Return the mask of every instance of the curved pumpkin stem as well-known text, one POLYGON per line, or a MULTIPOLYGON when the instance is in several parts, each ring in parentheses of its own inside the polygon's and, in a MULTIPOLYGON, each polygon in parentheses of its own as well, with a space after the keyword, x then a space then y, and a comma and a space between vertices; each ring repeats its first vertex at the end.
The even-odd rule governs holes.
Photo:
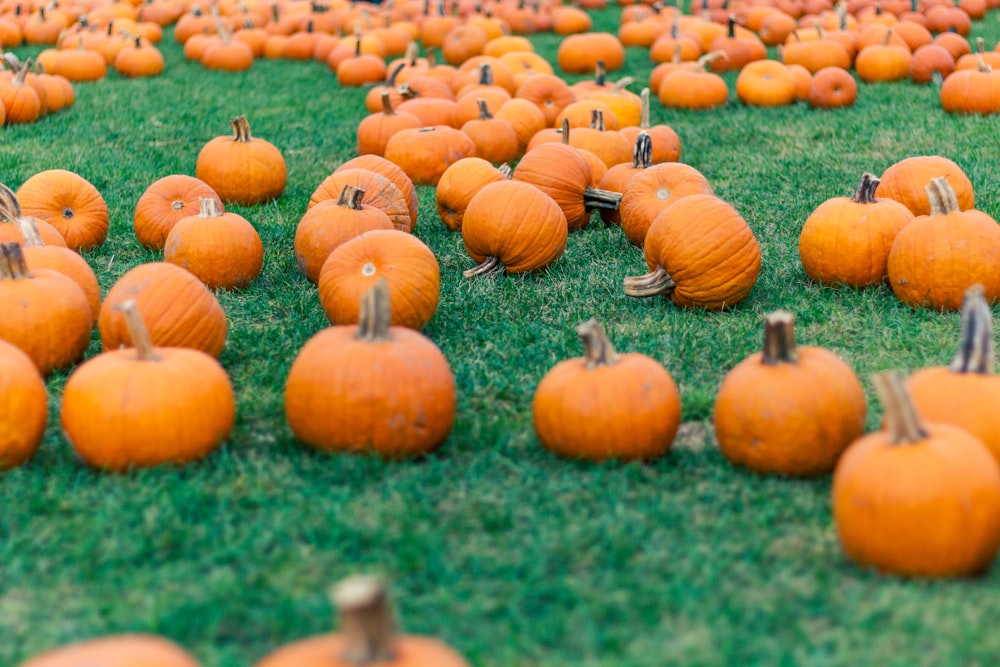
POLYGON ((650 128, 650 89, 647 87, 640 92, 640 120, 639 129, 646 130, 650 128))
POLYGON ((871 174, 866 172, 862 176, 852 200, 857 203, 866 204, 876 203, 875 192, 880 182, 878 178, 871 174))
POLYGON ((787 311, 775 311, 765 316, 765 326, 762 359, 764 365, 773 366, 783 363, 795 363, 797 354, 794 330, 794 315, 787 311))
POLYGON ((710 52, 702 56, 697 60, 696 64, 700 71, 705 71, 710 64, 716 60, 720 59, 728 59, 728 54, 720 50, 710 52))
POLYGON ((29 217, 18 217, 15 222, 24 239, 24 247, 43 247, 45 244, 39 233, 34 219, 29 217))
POLYGON ((18 200, 14 192, 6 185, 0 184, 0 220, 5 220, 13 223, 22 217, 22 211, 18 200))
POLYGON ((592 318, 577 327, 576 331, 584 345, 585 351, 585 360, 586 368, 591 369, 602 366, 614 365, 620 359, 617 353, 597 318, 592 318))
POLYGON ((961 210, 960 209, 956 193, 945 176, 933 178, 925 187, 925 191, 927 194, 930 205, 930 215, 944 215, 961 210))
POLYGON ((871 376, 876 391, 885 408, 885 417, 890 444, 912 444, 924 440, 928 435, 920 420, 902 377, 896 372, 887 371, 871 376))
POLYGON ((341 632, 346 640, 343 652, 339 657, 344 663, 361 667, 378 663, 387 663, 395 659, 394 642, 397 631, 385 584, 377 578, 366 576, 354 576, 342 581, 332 589, 330 595, 339 612, 341 623, 341 632))
POLYGON ((504 267, 499 257, 487 256, 482 263, 475 267, 467 270, 463 272, 463 276, 468 279, 484 275, 491 275, 500 272, 504 267))
POLYGON ((645 298, 660 295, 670 296, 676 285, 664 267, 659 266, 652 272, 642 276, 630 276, 625 278, 623 283, 625 294, 632 297, 645 298))
POLYGON ((390 332, 391 322, 391 305, 387 283, 384 277, 379 279, 361 298, 359 320, 356 338, 370 342, 381 342, 391 340, 390 332))
POLYGON ((392 104, 390 91, 381 93, 382 111, 385 116, 395 116, 395 111, 392 104))
POLYGON ((993 374, 995 366, 995 351, 992 322, 992 311, 984 296, 984 287, 980 284, 975 284, 966 291, 961 309, 961 328, 959 349, 949 366, 950 370, 960 373, 993 374))
POLYGON ((147 328, 134 299, 131 299, 113 308, 123 313, 128 331, 139 361, 155 361, 161 358, 156 352, 147 328))
POLYGON ((230 121, 234 134, 233 140, 244 144, 252 141, 252 138, 248 121, 245 115, 242 115, 230 121))
POLYGON ((365 196, 365 191, 356 187, 345 184, 338 196, 337 205, 346 207, 355 210, 361 210, 363 197, 365 196))
POLYGON ((8 242, 0 244, 0 279, 7 280, 19 280, 29 277, 29 271, 23 253, 21 244, 16 242, 8 242))

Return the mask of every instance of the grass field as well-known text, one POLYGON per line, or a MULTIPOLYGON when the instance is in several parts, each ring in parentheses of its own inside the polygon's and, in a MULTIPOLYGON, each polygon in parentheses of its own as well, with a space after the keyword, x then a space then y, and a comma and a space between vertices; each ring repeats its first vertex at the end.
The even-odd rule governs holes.
MULTIPOLYGON (((730 313, 681 312, 664 300, 630 300, 621 292, 622 277, 644 271, 643 259, 618 230, 596 224, 571 236, 564 257, 544 274, 466 281, 460 273, 474 264, 436 216, 433 189, 422 187, 416 234, 437 253, 442 270, 441 305, 425 333, 444 350, 456 375, 459 397, 455 431, 438 454, 417 462, 387 463, 363 456, 321 456, 294 442, 284 418, 282 391, 289 366, 303 343, 326 324, 315 289, 297 271, 291 249, 294 229, 316 184, 353 153, 365 90, 341 90, 321 64, 259 61, 246 75, 213 74, 187 62, 168 33, 166 75, 149 81, 106 80, 77 86, 76 106, 34 124, 0 131, 0 180, 13 187, 44 168, 70 168, 94 183, 109 203, 112 225, 108 243, 88 255, 106 291, 128 268, 159 257, 141 250, 130 228, 134 204, 146 186, 167 173, 193 174, 196 155, 207 139, 229 133, 229 119, 246 113, 255 134, 280 146, 288 164, 288 188, 277 202, 254 208, 231 207, 256 225, 267 249, 263 276, 244 293, 218 295, 230 319, 229 339, 221 361, 231 375, 239 404, 236 432, 224 449, 200 464, 117 475, 96 473, 79 465, 58 427, 59 396, 66 374, 51 378, 51 428, 36 459, 0 479, 0 665, 10 665, 60 643, 117 631, 155 632, 179 641, 209 667, 246 667, 279 644, 332 628, 327 586, 349 573, 374 570, 390 577, 405 628, 442 637, 480 667, 640 667, 712 665, 994 665, 1000 663, 1000 569, 975 581, 925 583, 876 576, 854 568, 839 551, 829 509, 830 478, 808 481, 762 478, 730 467, 712 443, 709 426, 714 395, 727 369, 760 346, 763 314, 782 307, 796 313, 800 344, 823 345, 841 354, 865 381, 873 371, 945 364, 954 350, 958 316, 904 308, 885 287, 861 292, 820 288, 807 280, 798 259, 797 234, 810 211, 827 198, 852 193, 859 177, 910 155, 941 154, 963 166, 977 190, 978 209, 1000 216, 997 117, 951 117, 940 110, 936 89, 907 84, 863 85, 855 108, 820 113, 803 106, 758 111, 731 104, 707 114, 669 112, 654 103, 654 120, 671 124, 683 141, 682 161, 699 169, 746 218, 763 246, 763 270, 751 297, 730 313), (686 426, 670 455, 651 463, 593 465, 561 460, 541 449, 532 430, 530 404, 535 385, 554 362, 581 353, 573 327, 597 314, 620 350, 644 352, 663 362, 679 383, 686 426)), ((651 67, 643 51, 629 50, 627 71, 642 80, 651 67)), ((1000 36, 996 14, 974 28, 992 46, 1000 36)), ((554 58, 557 39, 542 35, 537 48, 554 58)), ((598 13, 598 26, 613 30, 618 11, 598 13)), ((875 428, 881 409, 872 405, 867 423, 875 428)))

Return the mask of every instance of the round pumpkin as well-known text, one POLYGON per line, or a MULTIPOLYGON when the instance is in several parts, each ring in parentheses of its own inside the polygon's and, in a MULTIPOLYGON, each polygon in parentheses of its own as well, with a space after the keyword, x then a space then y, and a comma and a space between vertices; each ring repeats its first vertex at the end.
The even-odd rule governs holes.
POLYGON ((181 174, 173 174, 158 179, 145 190, 137 202, 133 217, 133 223, 136 236, 142 245, 150 249, 162 249, 170 231, 178 221, 188 216, 197 215, 200 210, 199 199, 204 198, 214 198, 222 208, 221 200, 211 186, 197 178, 181 174))
POLYGON ((67 170, 55 169, 37 173, 22 184, 16 194, 24 214, 42 219, 54 226, 62 235, 71 249, 86 250, 102 245, 108 233, 110 221, 107 204, 94 186, 81 176, 67 170))
POLYGON ((12 344, 0 340, 0 471, 7 470, 21 465, 30 459, 37 450, 44 436, 48 412, 48 399, 44 382, 37 367, 28 355, 12 344))
POLYGON ((401 130, 392 136, 387 143, 384 157, 400 167, 416 185, 436 185, 447 167, 462 158, 475 156, 476 147, 472 139, 461 131, 446 125, 401 130))
POLYGON ((618 354, 595 318, 576 328, 585 348, 584 357, 562 361, 547 372, 535 391, 532 406, 534 426, 538 439, 544 447, 562 456, 594 460, 617 459, 648 459, 665 454, 671 446, 679 426, 681 410, 678 390, 671 376, 659 362, 643 354, 633 353, 618 354))
POLYGON ((642 247, 652 221, 662 211, 685 196, 697 194, 711 195, 714 191, 705 176, 697 169, 681 163, 664 163, 653 165, 634 174, 625 186, 619 208, 619 214, 623 231, 632 244, 642 247))
POLYGON ((834 353, 817 346, 796 346, 793 315, 782 310, 766 315, 763 351, 749 356, 727 373, 716 396, 713 418, 716 437, 721 451, 729 461, 759 473, 795 476, 812 476, 831 472, 846 447, 864 433, 866 406, 864 391, 852 369, 834 353))
POLYGON ((46 245, 38 232, 33 218, 19 218, 18 223, 25 240, 22 250, 29 272, 39 269, 49 269, 59 272, 74 281, 84 293, 90 306, 92 321, 96 323, 101 303, 101 289, 94 271, 82 256, 66 247, 55 245, 46 245))
POLYGON ((503 165, 499 168, 493 166, 490 162, 478 157, 469 157, 455 162, 443 173, 435 192, 436 207, 442 221, 449 230, 456 231, 461 230, 462 222, 467 206, 473 197, 486 185, 510 178, 511 170, 509 166, 503 165))
POLYGON ((211 289, 241 289, 253 282, 260 274, 263 264, 263 245, 255 228, 244 217, 232 212, 223 212, 217 198, 201 198, 199 215, 189 216, 178 221, 167 236, 164 252, 164 261, 181 267, 189 271, 211 289))
POLYGON ((20 667, 81 667, 98 664, 102 667, 135 667, 139 664, 143 667, 200 667, 199 663, 186 651, 172 641, 158 636, 143 634, 122 634, 90 639, 66 645, 40 654, 17 666, 20 667))
POLYGON ((886 169, 881 176, 879 185, 875 193, 875 197, 885 197, 896 200, 906 206, 917 216, 931 214, 931 205, 925 188, 932 179, 944 176, 956 195, 958 205, 961 210, 973 209, 975 205, 974 191, 971 182, 960 166, 947 157, 936 156, 915 156, 906 158, 895 163, 886 169))
POLYGON ((271 143, 251 135, 250 126, 245 116, 239 116, 231 122, 233 137, 220 136, 209 141, 201 149, 196 160, 195 175, 215 190, 223 202, 251 205, 272 200, 281 196, 286 185, 287 173, 285 161, 279 149, 271 143))
POLYGON ((365 295, 361 305, 358 325, 331 326, 312 337, 301 350, 292 365, 285 388, 285 406, 287 419, 297 439, 317 449, 328 452, 372 452, 388 458, 401 458, 426 454, 439 447, 450 433, 455 413, 455 381, 445 356, 431 341, 410 328, 392 326, 388 285, 380 279, 365 295))

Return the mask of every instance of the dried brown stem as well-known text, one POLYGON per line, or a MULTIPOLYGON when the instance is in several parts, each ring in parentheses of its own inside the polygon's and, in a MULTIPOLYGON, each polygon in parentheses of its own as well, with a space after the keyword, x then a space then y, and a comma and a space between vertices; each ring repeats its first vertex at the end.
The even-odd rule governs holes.
POLYGON ((794 330, 794 315, 787 311, 775 311, 765 316, 764 344, 762 358, 764 365, 777 365, 781 363, 792 363, 796 361, 797 351, 794 330))
POLYGON ((344 650, 339 658, 345 663, 361 667, 378 663, 388 663, 395 659, 395 639, 397 632, 396 624, 389 600, 385 584, 377 578, 366 576, 354 576, 342 581, 331 590, 331 598, 339 613, 341 630, 345 640, 344 650))
POLYGON ((379 279, 362 297, 360 306, 359 321, 356 337, 369 342, 378 342, 390 340, 391 314, 391 305, 387 281, 383 277, 379 279))
POLYGON ((876 392, 883 404, 890 444, 912 444, 922 441, 927 437, 927 433, 920 420, 902 377, 896 372, 889 371, 875 374, 872 379, 876 392))
POLYGON ((504 269, 503 265, 499 257, 487 256, 482 263, 474 267, 463 272, 463 276, 469 280, 478 276, 491 275, 498 273, 504 269))
POLYGON ((588 369, 604 366, 612 365, 618 361, 619 357, 599 321, 594 317, 577 327, 576 331, 584 345, 585 351, 584 360, 588 369))
POLYGON ((113 308, 123 313, 128 331, 139 361, 154 361, 160 358, 156 351, 142 316, 134 299, 130 299, 113 308))
POLYGON ((984 295, 984 287, 980 284, 975 284, 966 291, 961 309, 961 328, 959 348, 949 367, 952 371, 962 373, 973 373, 987 375, 995 373, 995 347, 993 335, 992 311, 984 295))
POLYGON ((672 293, 676 285, 664 267, 659 266, 652 272, 642 276, 630 276, 625 278, 623 283, 625 294, 632 297, 643 298, 661 295, 668 296, 672 293))

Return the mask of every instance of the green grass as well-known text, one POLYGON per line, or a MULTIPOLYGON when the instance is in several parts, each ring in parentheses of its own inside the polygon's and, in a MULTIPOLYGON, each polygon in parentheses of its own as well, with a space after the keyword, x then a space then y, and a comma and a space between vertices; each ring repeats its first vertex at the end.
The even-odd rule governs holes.
MULTIPOLYGON (((280 201, 255 208, 234 208, 257 226, 267 248, 263 275, 248 291, 218 294, 231 322, 222 362, 233 379, 239 404, 237 427, 225 448, 200 464, 117 475, 100 474, 78 465, 57 424, 63 373, 51 379, 51 429, 34 461, 0 477, 0 664, 8 666, 60 643, 111 632, 153 631, 180 641, 208 667, 244 667, 283 643, 332 628, 326 586, 351 572, 376 571, 391 577, 403 623, 409 631, 440 635, 479 666, 616 667, 678 665, 989 665, 1000 660, 1000 639, 991 626, 1000 615, 1000 569, 974 582, 903 581, 859 571, 840 554, 829 511, 829 478, 808 481, 762 478, 731 467, 712 443, 708 426, 715 393, 727 369, 760 346, 762 314, 781 307, 796 313, 800 343, 826 346, 842 355, 864 379, 881 369, 911 370, 948 361, 956 340, 958 316, 905 308, 884 288, 860 292, 822 288, 809 283, 798 260, 797 233, 811 210, 828 197, 851 194, 863 170, 877 173, 910 154, 942 154, 962 165, 977 189, 978 207, 998 217, 997 118, 948 116, 940 110, 935 89, 903 83, 862 87, 855 108, 819 113, 803 106, 763 111, 734 104, 706 114, 669 112, 654 103, 654 121, 670 123, 683 140, 683 161, 699 169, 751 224, 765 256, 759 282, 747 301, 728 313, 682 312, 663 300, 630 301, 621 291, 622 278, 645 269, 640 253, 616 230, 597 224, 570 237, 564 258, 542 274, 467 282, 460 272, 474 264, 436 216, 432 189, 422 188, 416 234, 434 249, 442 269, 441 305, 425 333, 444 350, 456 375, 460 403, 453 433, 439 453, 421 461, 388 463, 362 456, 321 456, 294 442, 283 415, 282 389, 290 364, 303 343, 326 324, 314 288, 298 273, 291 250, 294 229, 316 184, 352 156, 364 90, 339 90, 325 65, 260 61, 243 76, 214 73, 187 63, 167 35, 165 76, 147 81, 106 80, 77 86, 77 105, 31 126, 7 127, 0 134, 0 180, 14 187, 41 169, 70 168, 94 183, 108 201, 113 226, 107 244, 87 256, 106 291, 128 268, 159 257, 140 249, 131 231, 132 208, 147 185, 170 172, 193 174, 197 150, 240 113, 248 115, 255 135, 279 145, 288 162, 289 184, 280 201), (573 327, 593 315, 600 316, 619 350, 644 352, 663 362, 679 383, 687 426, 671 454, 651 463, 594 465, 561 460, 541 449, 533 433, 529 406, 537 381, 556 361, 581 354, 573 327)), ((642 80, 651 68, 642 50, 629 50, 626 68, 642 80)), ((994 14, 974 30, 995 44, 1000 28, 994 14)), ((554 57, 556 39, 542 35, 538 49, 554 57)), ((613 28, 617 11, 600 12, 597 25, 613 28)))

